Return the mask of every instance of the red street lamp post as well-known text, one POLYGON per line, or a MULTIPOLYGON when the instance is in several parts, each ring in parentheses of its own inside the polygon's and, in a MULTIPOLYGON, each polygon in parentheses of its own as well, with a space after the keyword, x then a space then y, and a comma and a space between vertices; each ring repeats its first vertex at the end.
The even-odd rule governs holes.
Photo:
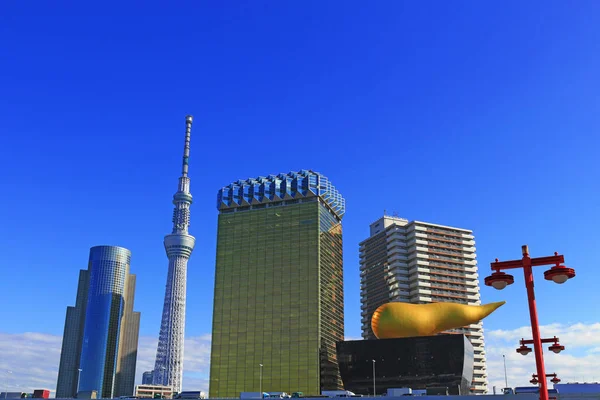
MULTIPOLYGON (((560 345, 559 338, 555 337, 551 338, 542 338, 540 343, 554 343, 548 347, 549 350, 557 354, 564 350, 565 350, 565 346, 560 345)), ((516 349, 516 352, 524 356, 530 353, 533 350, 529 347, 525 345, 529 344, 534 344, 534 341, 530 339, 526 340, 521 338, 520 343, 520 347, 516 349)))
MULTIPOLYGON (((551 382, 555 384, 559 383, 562 380, 558 378, 556 373, 552 373, 554 374, 546 374, 546 378, 551 377, 552 377, 551 382)), ((530 383, 534 384, 538 384, 539 380, 538 379, 538 375, 536 374, 532 374, 532 378, 530 381, 530 383)))
MULTIPOLYGON (((546 280, 551 280, 560 285, 575 276, 575 271, 562 265, 564 262, 564 256, 557 253, 553 256, 533 258, 529 258, 529 250, 527 245, 522 245, 522 252, 523 256, 521 260, 515 260, 500 262, 496 258, 495 262, 491 263, 491 268, 494 272, 489 276, 485 278, 485 285, 494 287, 495 289, 502 290, 508 285, 514 283, 514 276, 500 271, 504 270, 522 268, 524 272, 525 283, 527 292, 533 340, 531 341, 534 347, 536 362, 537 376, 541 377, 546 376, 543 357, 542 342, 540 335, 538 319, 535 298, 532 267, 536 266, 551 265, 555 264, 552 268, 544 272, 544 276, 546 280)), ((546 379, 540 379, 540 400, 548 400, 548 391, 546 379)))

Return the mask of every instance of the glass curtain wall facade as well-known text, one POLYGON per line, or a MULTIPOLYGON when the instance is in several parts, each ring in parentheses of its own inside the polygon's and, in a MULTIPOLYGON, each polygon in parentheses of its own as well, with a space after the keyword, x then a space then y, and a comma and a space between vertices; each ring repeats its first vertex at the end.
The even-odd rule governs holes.
POLYGON ((133 311, 134 299, 136 280, 136 275, 131 274, 127 274, 126 279, 124 300, 123 313, 121 324, 117 360, 117 364, 115 373, 114 396, 130 396, 134 394, 135 378, 140 319, 140 312, 133 311))
POLYGON ((85 391, 84 397, 92 391, 96 391, 99 398, 108 398, 133 395, 134 388, 140 317, 140 313, 133 311, 136 276, 129 273, 131 252, 125 248, 112 246, 97 246, 91 248, 87 271, 81 269, 77 294, 76 307, 67 307, 67 312, 59 368, 56 398, 72 398, 85 391))
MULTIPOLYGON (((343 339, 343 281, 341 212, 335 212, 325 198, 307 190, 306 195, 282 200, 278 197, 257 202, 252 206, 235 204, 220 209, 218 229, 210 381, 210 397, 238 397, 241 392, 278 391, 320 394, 320 390, 336 390, 342 387, 337 363, 336 342, 343 339)), ((291 179, 288 188, 302 186, 291 179)), ((273 182, 286 184, 285 179, 278 180, 271 176, 273 182)))
POLYGON ((125 280, 129 270, 131 252, 124 248, 109 246, 98 246, 91 249, 89 264, 90 278, 80 365, 82 370, 79 386, 79 392, 97 391, 98 397, 107 398, 112 398, 119 342, 119 334, 124 305, 125 280))
POLYGON ((89 271, 85 270, 80 270, 76 302, 74 307, 70 306, 67 308, 60 361, 56 392, 56 398, 71 398, 76 396, 78 383, 78 372, 81 354, 81 348, 87 301, 87 292, 89 285, 89 271))
POLYGON ((375 388, 377 396, 382 396, 389 388, 410 388, 417 390, 446 387, 451 395, 466 395, 470 393, 470 387, 473 374, 473 347, 464 335, 447 334, 434 336, 391 339, 344 341, 337 344, 340 371, 346 390, 363 395, 373 395, 375 388), (373 387, 373 372, 377 386, 373 387), (372 360, 376 362, 375 372, 372 360))

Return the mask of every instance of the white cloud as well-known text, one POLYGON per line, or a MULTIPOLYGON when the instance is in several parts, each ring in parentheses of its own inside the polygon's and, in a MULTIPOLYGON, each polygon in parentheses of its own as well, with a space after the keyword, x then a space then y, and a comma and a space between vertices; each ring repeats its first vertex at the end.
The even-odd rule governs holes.
POLYGON ((363 340, 363 338, 361 337, 347 336, 343 339, 346 341, 363 340))
MULTIPOLYGON (((558 355, 547 350, 548 345, 544 345, 544 353, 546 373, 556 373, 563 383, 572 382, 596 381, 600 379, 600 359, 597 354, 600 349, 600 323, 587 324, 578 323, 570 325, 558 324, 551 324, 540 327, 542 338, 557 336, 566 349, 558 355)), ((503 359, 502 355, 506 355, 506 360, 508 383, 510 387, 531 385, 529 381, 535 372, 535 359, 533 353, 523 356, 516 352, 520 339, 531 339, 531 327, 522 327, 511 330, 491 330, 485 332, 488 376, 490 393, 494 385, 498 390, 505 387, 503 359)))
POLYGON ((0 384, 3 392, 7 388, 11 391, 30 391, 34 389, 55 389, 62 340, 60 336, 26 332, 21 334, 10 334, 0 333, 0 384))
MULTIPOLYGON (((569 325, 559 324, 553 324, 541 326, 540 329, 542 337, 551 337, 556 336, 566 343, 569 343, 571 348, 581 347, 600 346, 600 322, 598 323, 588 324, 578 323, 569 325)), ((494 338, 509 340, 518 340, 522 338, 531 338, 531 327, 522 327, 514 330, 494 330, 488 334, 494 338)))
MULTIPOLYGON (((56 386, 62 341, 61 336, 30 332, 15 334, 0 333, 0 391, 18 391, 31 392, 35 389, 49 389, 54 393, 56 386)), ((210 335, 194 336, 185 339, 185 349, 183 389, 208 391, 208 383, 210 356, 210 335)), ((141 382, 142 372, 153 369, 157 345, 157 340, 150 337, 140 337, 139 341, 136 377, 136 384, 141 382)))
MULTIPOLYGON (((55 389, 62 341, 60 336, 29 332, 17 334, 0 333, 0 391, 4 391, 7 386, 10 391, 21 391, 30 392, 35 389, 55 389), (5 373, 9 369, 13 374, 5 373)), ((600 381, 600 323, 586 324, 579 323, 570 325, 552 324, 541 327, 542 337, 558 336, 566 350, 558 355, 546 350, 544 354, 548 373, 557 373, 563 382, 576 381, 600 381)), ((528 386, 531 374, 535 373, 535 363, 533 355, 523 356, 515 352, 520 338, 530 338, 531 332, 529 327, 522 327, 511 330, 490 330, 485 332, 489 384, 491 392, 493 385, 499 389, 504 387, 504 371, 502 354, 506 355, 508 383, 510 387, 521 386, 528 386)), ((210 335, 187 337, 185 342, 184 379, 184 390, 208 390, 210 354, 210 335)), ((140 337, 138 352, 136 383, 141 382, 142 373, 153 368, 156 351, 157 340, 150 337, 140 337)), ((349 337, 345 340, 360 340, 360 338, 349 337)))

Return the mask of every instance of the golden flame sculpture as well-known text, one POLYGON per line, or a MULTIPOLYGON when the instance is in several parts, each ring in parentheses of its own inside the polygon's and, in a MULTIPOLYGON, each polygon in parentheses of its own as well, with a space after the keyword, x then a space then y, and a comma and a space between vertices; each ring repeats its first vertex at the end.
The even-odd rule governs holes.
POLYGON ((501 301, 478 306, 474 306, 455 303, 444 303, 414 304, 398 302, 390 302, 379 307, 374 313, 371 320, 372 329, 377 339, 398 338, 420 336, 430 336, 448 330, 461 327, 479 322, 505 303, 501 301))

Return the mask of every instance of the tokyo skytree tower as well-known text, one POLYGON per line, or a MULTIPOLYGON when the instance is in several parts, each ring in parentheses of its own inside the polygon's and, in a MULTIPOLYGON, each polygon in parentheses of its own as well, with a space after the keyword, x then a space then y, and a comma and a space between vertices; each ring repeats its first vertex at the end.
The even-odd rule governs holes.
POLYGON ((172 233, 164 237, 164 245, 169 261, 168 272, 159 338, 153 378, 153 384, 172 386, 173 392, 181 392, 184 350, 185 313, 186 309, 186 284, 187 264, 195 244, 195 238, 187 233, 190 222, 190 206, 192 202, 192 197, 190 193, 190 180, 188 176, 188 163, 189 157, 192 116, 186 116, 186 131, 181 176, 179 180, 178 190, 173 197, 174 210, 173 215, 173 228, 172 233))

